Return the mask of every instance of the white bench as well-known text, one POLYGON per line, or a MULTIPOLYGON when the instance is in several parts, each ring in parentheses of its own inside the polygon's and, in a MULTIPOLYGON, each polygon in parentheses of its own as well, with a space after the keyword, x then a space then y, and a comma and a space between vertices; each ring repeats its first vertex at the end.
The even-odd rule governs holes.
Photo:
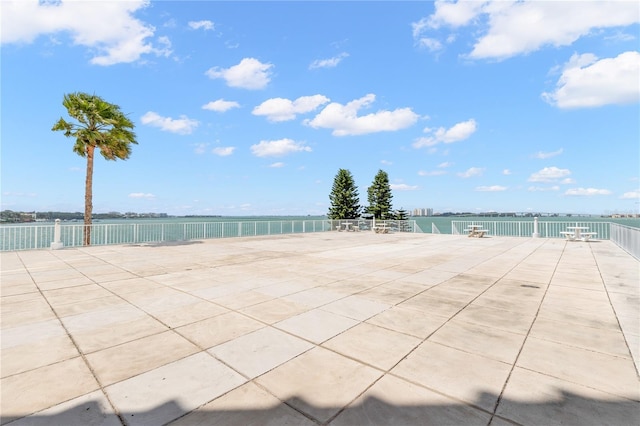
POLYGON ((387 226, 374 226, 373 229, 375 233, 385 233, 385 234, 389 232, 389 227, 387 226))
POLYGON ((586 242, 590 240, 591 238, 596 236, 598 234, 595 232, 583 232, 580 234, 581 236, 582 241, 586 242))
POLYGON ((560 232, 560 234, 565 236, 567 240, 573 241, 574 239, 575 241, 575 232, 571 232, 565 231, 564 232, 560 232))
POLYGON ((595 232, 581 232, 578 234, 575 232, 564 231, 566 232, 560 232, 561 235, 565 236, 567 240, 572 241, 576 241, 574 240, 579 239, 585 242, 589 241, 591 238, 596 236, 598 234, 595 232))
POLYGON ((489 231, 484 229, 472 229, 474 230, 470 230, 468 236, 471 237, 481 238, 485 236, 489 231))

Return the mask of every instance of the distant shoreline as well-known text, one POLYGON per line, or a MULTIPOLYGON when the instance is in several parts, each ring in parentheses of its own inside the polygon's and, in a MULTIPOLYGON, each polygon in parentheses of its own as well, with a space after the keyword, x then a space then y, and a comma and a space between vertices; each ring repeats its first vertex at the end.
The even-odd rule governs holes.
MULTIPOLYGON (((505 213, 482 214, 460 213, 447 213, 443 214, 435 214, 431 216, 407 216, 409 220, 427 221, 454 220, 458 219, 463 220, 532 220, 537 216, 540 220, 549 221, 557 220, 561 221, 585 219, 595 219, 599 221, 610 219, 616 221, 636 220, 640 219, 640 214, 616 214, 606 215, 584 214, 535 214, 525 213, 521 214, 505 213)), ((111 221, 119 222, 138 221, 159 221, 164 220, 172 222, 193 220, 199 222, 210 219, 216 222, 228 220, 233 222, 240 221, 269 221, 292 220, 328 220, 327 215, 261 215, 239 216, 207 215, 192 215, 178 216, 164 215, 152 216, 148 215, 132 216, 119 216, 111 214, 97 214, 92 218, 92 222, 111 221)), ((76 223, 83 223, 84 219, 81 214, 55 212, 48 215, 36 213, 23 213, 10 217, 3 216, 0 220, 0 224, 50 223, 58 219, 65 223, 71 222, 76 223)))

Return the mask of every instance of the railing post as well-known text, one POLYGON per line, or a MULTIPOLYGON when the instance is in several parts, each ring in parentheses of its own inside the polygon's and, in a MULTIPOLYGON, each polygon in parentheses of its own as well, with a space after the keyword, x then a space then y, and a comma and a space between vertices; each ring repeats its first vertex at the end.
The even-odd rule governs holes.
POLYGON ((61 241, 61 222, 60 218, 55 220, 54 231, 54 240, 51 244, 50 248, 53 250, 63 249, 64 245, 61 241))
POLYGON ((534 217, 534 228, 532 236, 534 238, 538 238, 540 237, 540 233, 538 231, 538 217, 534 217))

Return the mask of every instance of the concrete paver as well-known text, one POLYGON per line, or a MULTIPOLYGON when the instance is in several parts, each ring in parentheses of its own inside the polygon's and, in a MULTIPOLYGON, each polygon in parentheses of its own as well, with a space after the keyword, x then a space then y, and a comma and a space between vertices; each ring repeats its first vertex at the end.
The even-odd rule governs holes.
POLYGON ((112 385, 105 388, 106 393, 124 420, 129 425, 153 426, 164 424, 191 411, 208 402, 245 383, 246 379, 205 352, 180 359, 172 363, 112 385))
POLYGON ((406 356, 420 343, 421 339, 367 323, 362 323, 325 342, 322 346, 371 366, 387 371, 406 356))
POLYGON ((569 242, 564 240, 497 237, 478 239, 446 235, 325 232, 312 234, 229 239, 153 245, 89 247, 73 249, 0 253, 1 269, 1 423, 20 426, 37 424, 91 425, 228 424, 303 425, 474 424, 500 426, 511 424, 640 424, 640 263, 609 241, 569 242))
POLYGON ((283 330, 296 336, 301 337, 314 343, 319 344, 351 328, 359 323, 359 321, 319 309, 315 309, 274 324, 274 327, 283 330))
POLYGON ((425 424, 442 425, 487 425, 491 416, 487 413, 467 405, 459 404, 454 400, 443 395, 393 376, 386 375, 369 389, 334 420, 331 424, 336 426, 369 425, 387 426, 392 425, 421 425, 425 424))
POLYGON ((310 415, 320 422, 326 422, 373 384, 384 373, 380 371, 321 347, 316 347, 256 379, 258 384, 268 389, 279 399, 297 409, 310 415))
POLYGON ((452 397, 466 402, 487 411, 492 412, 511 369, 511 365, 479 355, 436 343, 427 341, 394 368, 391 373, 407 380, 441 392, 452 397))
POLYGON ((270 327, 265 327, 212 348, 208 352, 248 378, 252 379, 265 373, 294 358, 312 348, 315 345, 270 327))

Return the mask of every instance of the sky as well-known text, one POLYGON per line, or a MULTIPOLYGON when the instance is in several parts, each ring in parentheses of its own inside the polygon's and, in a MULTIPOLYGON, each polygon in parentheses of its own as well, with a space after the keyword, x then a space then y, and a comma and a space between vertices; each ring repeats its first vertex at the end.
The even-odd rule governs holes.
POLYGON ((332 183, 340 168, 350 170, 359 191, 361 205, 368 206, 367 189, 380 169, 388 173, 395 209, 433 208, 435 212, 542 212, 602 214, 638 212, 640 205, 640 3, 634 1, 349 1, 133 1, 1 0, 1 210, 28 211, 84 211, 85 160, 72 151, 74 140, 50 129, 61 118, 71 120, 62 104, 65 93, 92 93, 117 106, 135 123, 136 143, 128 160, 108 161, 96 155, 93 180, 93 211, 236 216, 273 215, 322 215, 328 212, 332 183))

